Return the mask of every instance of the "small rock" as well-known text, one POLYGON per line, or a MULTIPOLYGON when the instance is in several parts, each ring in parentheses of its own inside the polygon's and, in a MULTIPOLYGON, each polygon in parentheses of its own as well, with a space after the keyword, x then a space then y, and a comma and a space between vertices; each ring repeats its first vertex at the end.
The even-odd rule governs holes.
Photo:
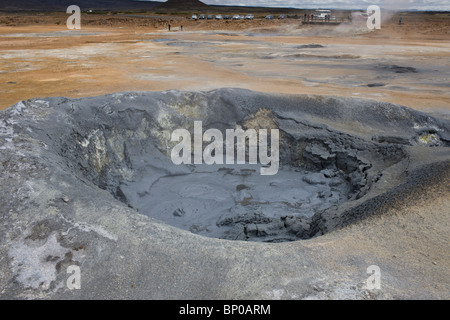
POLYGON ((386 85, 383 83, 371 83, 366 85, 369 87, 381 87, 386 85))
POLYGON ((67 196, 63 195, 61 199, 66 203, 70 202, 69 201, 69 198, 67 196))
POLYGON ((245 232, 247 236, 257 236, 258 234, 258 228, 256 224, 250 223, 252 224, 247 224, 245 227, 245 232))
POLYGON ((336 172, 333 171, 329 169, 325 169, 320 172, 327 178, 331 178, 336 176, 336 172))
POLYGON ((185 211, 183 209, 177 208, 173 213, 174 216, 181 217, 185 215, 185 211))
POLYGON ((321 185, 326 184, 326 181, 322 173, 312 173, 310 174, 306 175, 301 179, 305 182, 312 185, 316 185, 321 184, 321 185))

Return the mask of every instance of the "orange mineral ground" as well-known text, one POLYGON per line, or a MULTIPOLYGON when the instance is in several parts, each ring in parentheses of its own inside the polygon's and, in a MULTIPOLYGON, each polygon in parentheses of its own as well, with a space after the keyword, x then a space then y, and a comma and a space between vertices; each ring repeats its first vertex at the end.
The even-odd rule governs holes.
POLYGON ((318 25, 302 25, 301 19, 267 20, 259 16, 250 21, 214 20, 195 21, 179 15, 171 16, 143 14, 135 15, 82 15, 82 30, 68 30, 65 25, 68 15, 60 13, 25 15, 15 15, 3 13, 0 18, 0 108, 4 109, 24 99, 53 96, 81 97, 128 91, 195 90, 208 90, 225 87, 236 87, 265 92, 331 95, 359 97, 394 103, 429 112, 448 110, 450 106, 450 14, 396 14, 382 24, 381 30, 369 31, 363 22, 334 26, 318 25), (398 16, 402 16, 402 25, 398 25, 398 16), (167 28, 169 21, 172 27, 170 33, 167 28))

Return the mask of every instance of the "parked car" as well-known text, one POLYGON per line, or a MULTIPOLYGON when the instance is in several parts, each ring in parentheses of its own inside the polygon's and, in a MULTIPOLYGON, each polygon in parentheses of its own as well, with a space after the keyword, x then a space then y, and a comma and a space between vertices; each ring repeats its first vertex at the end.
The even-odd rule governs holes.
POLYGON ((287 15, 281 15, 277 18, 280 19, 286 19, 287 17, 287 15))
POLYGON ((193 14, 192 17, 193 20, 198 20, 198 18, 196 14, 193 14))
POLYGON ((236 14, 236 15, 233 16, 233 20, 239 20, 240 16, 236 14))
POLYGON ((268 15, 264 18, 267 19, 274 19, 274 16, 272 15, 268 15))
POLYGON ((232 18, 231 17, 230 15, 226 15, 224 17, 223 16, 224 20, 228 20, 232 18))
POLYGON ((222 15, 218 14, 220 15, 216 15, 215 18, 217 20, 222 20, 223 19, 222 15))
POLYGON ((213 15, 209 15, 208 14, 207 19, 210 20, 214 19, 214 16, 213 15))
POLYGON ((206 15, 202 14, 199 16, 199 19, 203 19, 202 20, 206 19, 206 15))
POLYGON ((253 20, 254 19, 254 15, 250 14, 249 14, 245 16, 245 19, 248 20, 253 20))

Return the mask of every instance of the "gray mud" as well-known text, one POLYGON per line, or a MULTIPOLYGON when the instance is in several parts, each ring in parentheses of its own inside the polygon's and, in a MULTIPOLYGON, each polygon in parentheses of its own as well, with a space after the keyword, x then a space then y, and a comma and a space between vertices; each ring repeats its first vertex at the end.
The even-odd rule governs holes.
POLYGON ((148 175, 141 177, 136 181, 126 182, 121 188, 126 200, 141 213, 160 220, 172 225, 204 236, 235 240, 259 240, 274 242, 286 241, 310 237, 309 230, 315 215, 343 201, 347 201, 351 186, 342 173, 337 173, 327 169, 322 172, 314 172, 286 166, 283 170, 273 177, 261 176, 254 166, 204 166, 193 166, 190 173, 162 176, 155 180, 159 173, 152 170, 148 175))
POLYGON ((376 68, 382 70, 390 71, 396 73, 418 73, 418 71, 417 69, 413 67, 409 67, 394 65, 377 65, 376 68))
POLYGON ((270 95, 235 89, 222 89, 209 92, 120 93, 101 97, 77 99, 57 98, 39 99, 22 102, 2 113, 2 158, 14 143, 8 134, 25 135, 42 147, 38 161, 44 166, 57 166, 78 179, 93 197, 101 189, 108 191, 111 196, 144 215, 203 236, 234 240, 278 242, 306 239, 327 233, 346 224, 345 213, 386 189, 386 185, 400 184, 409 165, 407 147, 446 147, 450 146, 449 122, 399 106, 356 99, 270 95), (173 165, 169 155, 174 143, 169 140, 174 129, 184 128, 192 131, 195 120, 203 120, 203 129, 216 128, 225 133, 226 128, 280 129, 280 169, 275 176, 261 176, 257 165, 173 165), (383 185, 377 182, 388 179, 383 185))

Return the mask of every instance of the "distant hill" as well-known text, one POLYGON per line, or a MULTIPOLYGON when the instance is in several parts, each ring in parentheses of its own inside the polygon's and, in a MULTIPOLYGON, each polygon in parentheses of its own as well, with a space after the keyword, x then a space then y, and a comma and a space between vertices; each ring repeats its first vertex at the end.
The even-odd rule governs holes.
POLYGON ((293 13, 299 10, 296 9, 282 8, 249 7, 239 6, 208 5, 198 0, 167 0, 167 1, 156 6, 152 11, 158 12, 183 13, 189 12, 206 13, 224 13, 228 14, 239 13, 243 14, 248 13, 265 13, 269 12, 276 13, 293 13))
POLYGON ((163 10, 172 11, 185 11, 198 10, 205 9, 209 8, 209 6, 202 2, 198 0, 168 0, 168 1, 158 5, 155 8, 156 11, 165 11, 163 10))
POLYGON ((196 7, 204 8, 209 6, 198 0, 166 0, 168 1, 162 3, 158 5, 158 8, 174 8, 178 9, 183 7, 194 8, 198 8, 196 7))
POLYGON ((83 10, 95 9, 100 10, 128 10, 151 9, 160 4, 162 2, 154 1, 144 1, 122 0, 48 0, 10 0, 12 1, 2 0, 0 3, 0 10, 17 10, 21 11, 25 10, 42 11, 54 11, 65 10, 70 5, 76 4, 83 10))

